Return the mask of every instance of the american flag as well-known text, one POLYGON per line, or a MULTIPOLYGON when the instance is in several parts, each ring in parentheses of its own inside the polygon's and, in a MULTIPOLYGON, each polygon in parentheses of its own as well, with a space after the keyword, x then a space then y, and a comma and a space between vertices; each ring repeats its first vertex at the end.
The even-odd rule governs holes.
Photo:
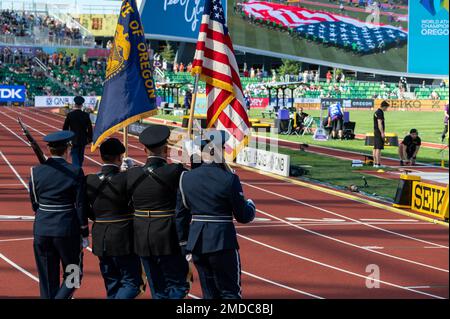
POLYGON ((219 130, 224 130, 228 132, 231 137, 225 145, 226 154, 234 159, 242 147, 246 144, 250 126, 245 106, 239 72, 231 40, 225 20, 225 13, 220 0, 206 0, 194 59, 192 73, 200 75, 200 79, 206 82, 207 108, 207 124, 208 128, 214 127, 219 130))

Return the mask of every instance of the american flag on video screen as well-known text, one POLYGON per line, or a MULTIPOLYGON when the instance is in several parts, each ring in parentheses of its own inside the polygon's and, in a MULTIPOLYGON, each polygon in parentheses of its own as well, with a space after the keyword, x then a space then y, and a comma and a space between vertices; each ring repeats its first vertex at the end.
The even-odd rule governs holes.
POLYGON ((228 141, 225 146, 226 153, 234 158, 247 141, 246 137, 249 133, 249 122, 245 106, 241 82, 239 76, 239 70, 236 61, 232 44, 225 21, 225 13, 220 0, 206 0, 193 65, 192 74, 200 74, 200 79, 206 82, 207 108, 207 120, 208 128, 213 127, 222 130, 228 131, 231 137, 228 141))

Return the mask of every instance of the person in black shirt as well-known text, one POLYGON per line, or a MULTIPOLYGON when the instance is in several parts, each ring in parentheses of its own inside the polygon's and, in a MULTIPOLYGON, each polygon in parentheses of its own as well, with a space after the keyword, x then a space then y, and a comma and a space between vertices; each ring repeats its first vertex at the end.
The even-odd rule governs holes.
POLYGON ((84 151, 86 145, 92 142, 92 134, 93 136, 92 124, 88 113, 85 112, 81 109, 85 101, 83 97, 77 95, 74 99, 74 110, 68 113, 63 126, 63 130, 69 130, 75 133, 75 136, 72 142, 72 147, 71 151, 72 163, 75 166, 82 167, 83 162, 84 158, 84 151))
POLYGON ((374 165, 372 165, 376 168, 382 167, 381 162, 381 152, 384 148, 385 140, 385 120, 384 113, 387 109, 389 107, 389 103, 387 101, 383 101, 380 106, 374 114, 374 150, 373 148, 374 165))
POLYGON ((416 157, 419 151, 421 143, 421 140, 416 129, 411 129, 409 135, 405 136, 402 142, 399 146, 400 165, 403 166, 406 164, 415 165, 416 157))
POLYGON ((124 145, 116 138, 110 138, 101 144, 100 148, 101 158, 104 163, 99 173, 88 175, 86 179, 87 191, 88 213, 89 218, 94 221, 92 229, 92 251, 99 259, 100 270, 103 277, 108 299, 133 299, 143 293, 144 287, 142 276, 142 268, 140 258, 134 253, 133 224, 133 209, 131 205, 131 199, 127 193, 127 172, 120 172, 122 156, 125 151, 124 145))

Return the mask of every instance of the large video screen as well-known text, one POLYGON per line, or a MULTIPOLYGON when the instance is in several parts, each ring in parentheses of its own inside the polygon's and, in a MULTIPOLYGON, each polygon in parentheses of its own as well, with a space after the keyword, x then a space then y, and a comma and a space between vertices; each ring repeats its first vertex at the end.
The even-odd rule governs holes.
MULTIPOLYGON (((222 0, 226 12, 229 31, 236 49, 247 52, 285 58, 291 58, 306 62, 370 72, 393 74, 403 73, 437 76, 448 76, 449 40, 449 0, 383 0, 379 1, 367 0, 299 0, 279 1, 237 0, 222 0)), ((203 11, 204 0, 145 0, 141 11, 147 36, 151 38, 195 42, 203 11)))

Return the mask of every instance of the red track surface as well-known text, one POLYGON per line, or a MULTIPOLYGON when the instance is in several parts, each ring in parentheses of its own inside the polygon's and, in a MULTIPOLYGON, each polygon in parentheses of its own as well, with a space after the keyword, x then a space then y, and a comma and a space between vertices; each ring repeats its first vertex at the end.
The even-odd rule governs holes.
MULTIPOLYGON (((247 197, 254 199, 258 209, 258 220, 249 225, 238 225, 243 268, 243 296, 247 298, 448 298, 449 276, 448 270, 449 256, 448 244, 449 238, 448 228, 407 218, 375 207, 278 180, 267 176, 244 170, 237 169, 247 197), (370 273, 365 271, 368 265, 378 265, 380 272, 380 288, 366 288, 366 278, 370 273)), ((32 216, 26 186, 30 166, 37 163, 33 153, 24 142, 15 118, 20 114, 37 140, 43 140, 41 136, 62 127, 62 120, 60 116, 39 110, 0 108, 0 215, 32 216)), ((0 298, 38 297, 37 275, 32 249, 32 221, 4 221, 0 220, 0 298)), ((96 258, 91 252, 85 251, 85 276, 75 298, 105 298, 105 293, 96 258)), ((84 166, 86 173, 98 171, 99 156, 88 151, 84 166)), ((131 138, 130 156, 141 162, 145 160, 141 147, 131 138)), ((201 295, 197 280, 191 292, 193 297, 201 295)))

